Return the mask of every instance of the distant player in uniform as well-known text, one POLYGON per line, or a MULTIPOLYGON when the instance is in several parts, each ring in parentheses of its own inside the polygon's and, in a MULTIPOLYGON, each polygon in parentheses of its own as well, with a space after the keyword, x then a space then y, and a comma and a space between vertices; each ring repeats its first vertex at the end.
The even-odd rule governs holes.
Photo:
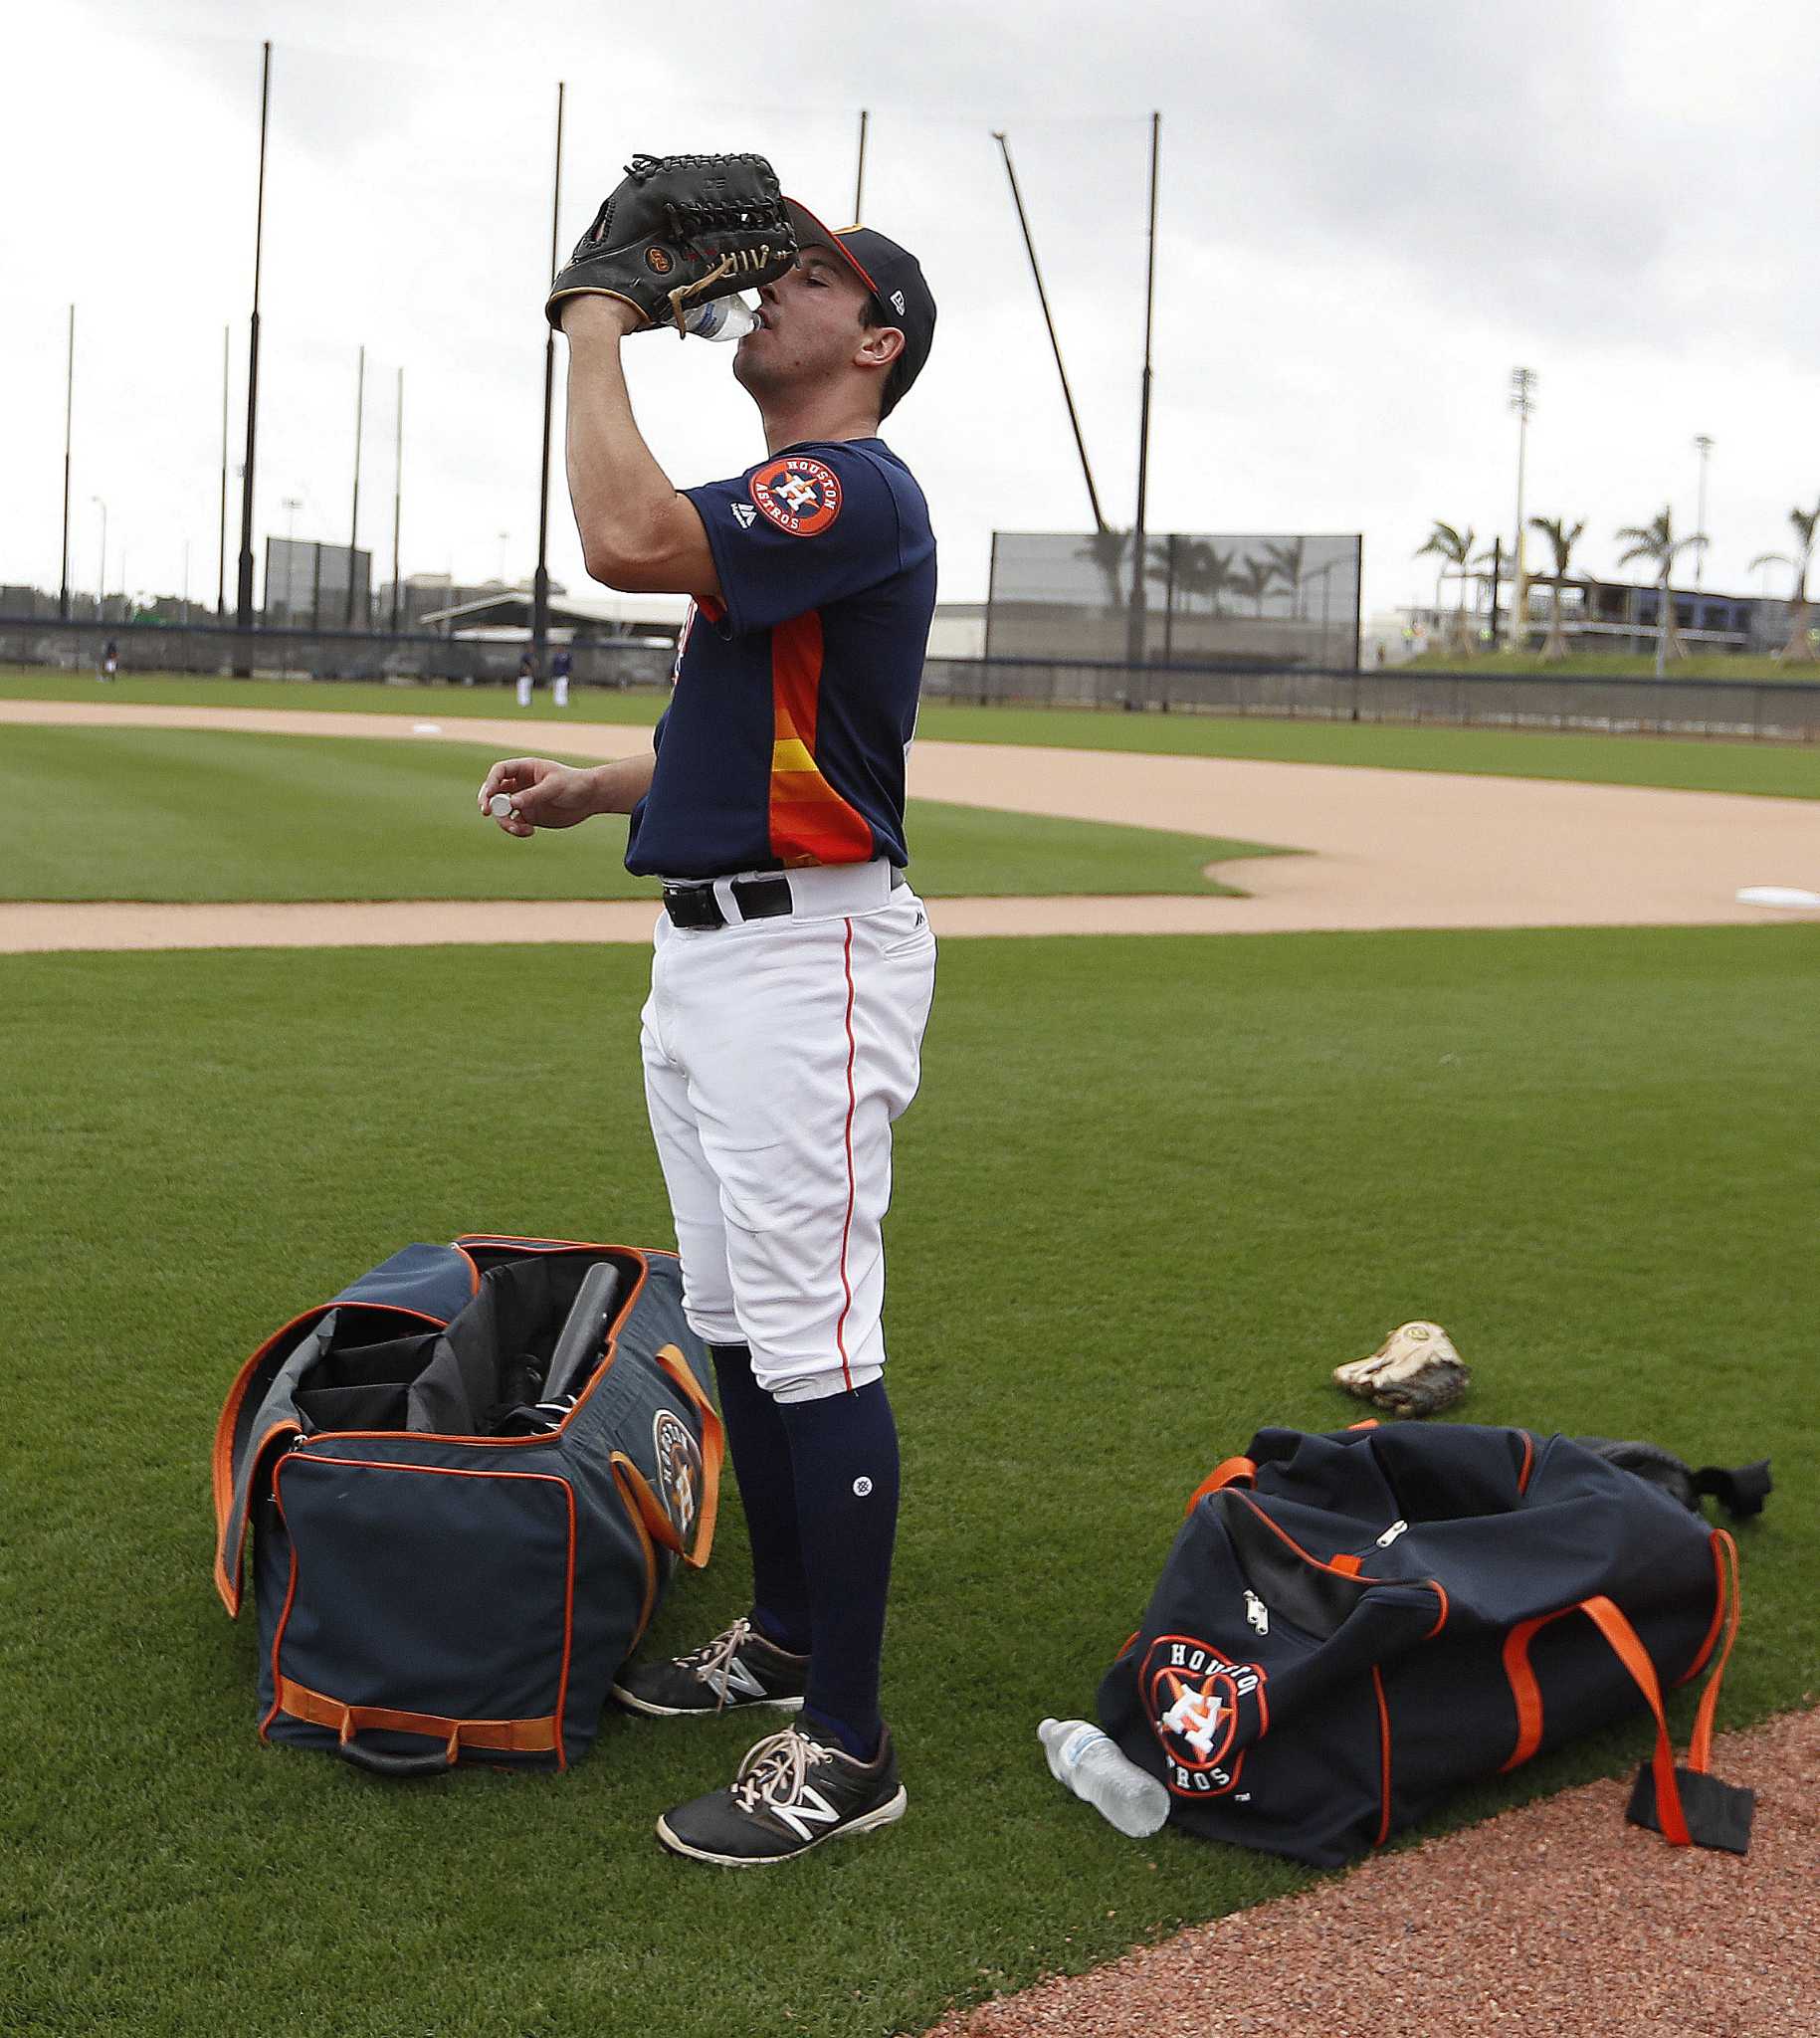
POLYGON ((568 705, 570 675, 572 670, 572 657, 567 647, 556 651, 553 657, 551 669, 553 705, 562 710, 568 705))
POLYGON ((118 657, 117 644, 110 638, 105 644, 102 656, 101 675, 105 680, 113 680, 117 673, 118 657))
POLYGON ((522 708, 530 707, 535 680, 535 670, 531 653, 527 650, 521 655, 516 684, 517 705, 522 708))
POLYGON ((733 372, 760 409, 768 457, 734 479, 677 493, 639 436, 623 378, 619 345, 641 316, 617 296, 576 295, 560 305, 570 348, 568 478, 586 562, 594 578, 627 592, 685 592, 695 599, 652 754, 581 770, 526 757, 495 764, 480 795, 511 794, 510 835, 629 811, 628 870, 665 881, 642 1048, 648 1109, 679 1237, 689 1322, 712 1350, 732 1461, 751 1533, 754 1579, 750 1610, 701 1649, 623 1670, 614 1693, 633 1711, 670 1718, 758 1706, 797 1714, 796 1724, 754 1745, 731 1783, 667 1812, 657 1834, 674 1853, 732 1866, 782 1861, 832 1835, 888 1825, 908 1802, 879 1701, 880 1660, 899 1494, 898 1436, 884 1381, 882 1225, 891 1191, 892 1125, 916 1091, 936 947, 920 901, 906 881, 905 773, 935 591, 934 544, 921 490, 877 432, 928 354, 936 307, 914 257, 864 227, 835 234, 795 206, 797 266, 760 292, 760 323, 739 342, 733 372))

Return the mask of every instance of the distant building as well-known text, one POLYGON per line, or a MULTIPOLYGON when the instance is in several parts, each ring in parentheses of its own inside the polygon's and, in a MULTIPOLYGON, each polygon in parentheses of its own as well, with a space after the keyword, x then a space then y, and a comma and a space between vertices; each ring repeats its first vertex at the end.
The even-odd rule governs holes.
MULTIPOLYGON (((1560 587, 1561 627, 1570 654, 1600 652, 1638 656, 1653 654, 1661 627, 1660 586, 1573 576, 1560 587)), ((1787 600, 1671 587, 1676 626, 1689 654, 1763 654, 1781 650, 1792 626, 1791 604, 1787 600)), ((1446 650, 1456 612, 1445 604, 1438 610, 1419 606, 1401 611, 1415 650, 1446 650)), ((1557 590, 1551 581, 1532 579, 1527 590, 1527 647, 1537 649, 1551 622, 1557 590)), ((1489 575, 1477 579, 1466 609, 1467 628, 1475 642, 1485 646, 1492 626, 1489 575)), ((1497 634, 1501 647, 1509 644, 1512 592, 1508 581, 1500 580, 1497 634)))

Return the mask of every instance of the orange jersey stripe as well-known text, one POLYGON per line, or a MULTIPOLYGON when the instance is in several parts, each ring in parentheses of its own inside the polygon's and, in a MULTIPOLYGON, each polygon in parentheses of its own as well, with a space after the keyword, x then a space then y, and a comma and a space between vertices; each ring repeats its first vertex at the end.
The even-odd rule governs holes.
POLYGON ((774 742, 768 806, 769 839, 773 855, 784 868, 868 861, 875 853, 870 825, 824 778, 813 760, 824 647, 820 614, 814 610, 776 626, 772 632, 774 742))

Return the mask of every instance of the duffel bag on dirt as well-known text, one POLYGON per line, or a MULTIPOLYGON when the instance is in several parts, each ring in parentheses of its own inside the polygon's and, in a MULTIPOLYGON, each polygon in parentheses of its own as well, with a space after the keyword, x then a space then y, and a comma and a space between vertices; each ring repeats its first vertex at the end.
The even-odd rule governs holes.
POLYGON ((1658 1723, 1657 1752, 1640 1773, 1629 1816, 1673 1839, 1745 1851, 1753 1798, 1707 1773, 1719 1682, 1737 1627, 1736 1545, 1657 1486, 1567 1439, 1486 1426, 1397 1424, 1322 1435, 1267 1428, 1196 1490, 1146 1613, 1099 1687, 1100 1721, 1128 1757, 1167 1785, 1171 1821, 1187 1831, 1329 1868, 1353 1860, 1420 1818, 1462 1782, 1499 1773, 1646 1705, 1658 1723), (1697 1676, 1719 1648, 1723 1646, 1700 1707, 1689 1765, 1676 1768, 1660 1694, 1697 1676))
POLYGON ((231 1617, 238 1614, 249 1530, 260 1635, 260 1732, 264 1738, 327 1750, 381 1774, 427 1774, 471 1759, 507 1766, 566 1767, 592 1744, 613 1677, 642 1635, 678 1560, 704 1565, 711 1546, 722 1445, 721 1423, 708 1397, 709 1356, 683 1320, 680 1266, 672 1253, 609 1245, 471 1234, 448 1246, 412 1245, 279 1330, 248 1358, 225 1400, 215 1438, 216 1587, 231 1617))

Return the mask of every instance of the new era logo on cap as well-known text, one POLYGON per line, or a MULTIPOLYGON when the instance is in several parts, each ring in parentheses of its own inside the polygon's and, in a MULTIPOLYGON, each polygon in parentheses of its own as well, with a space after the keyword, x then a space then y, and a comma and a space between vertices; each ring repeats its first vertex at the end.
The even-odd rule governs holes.
POLYGON ((891 301, 896 309, 902 314, 908 309, 905 295, 900 291, 894 291, 891 295, 891 301))

